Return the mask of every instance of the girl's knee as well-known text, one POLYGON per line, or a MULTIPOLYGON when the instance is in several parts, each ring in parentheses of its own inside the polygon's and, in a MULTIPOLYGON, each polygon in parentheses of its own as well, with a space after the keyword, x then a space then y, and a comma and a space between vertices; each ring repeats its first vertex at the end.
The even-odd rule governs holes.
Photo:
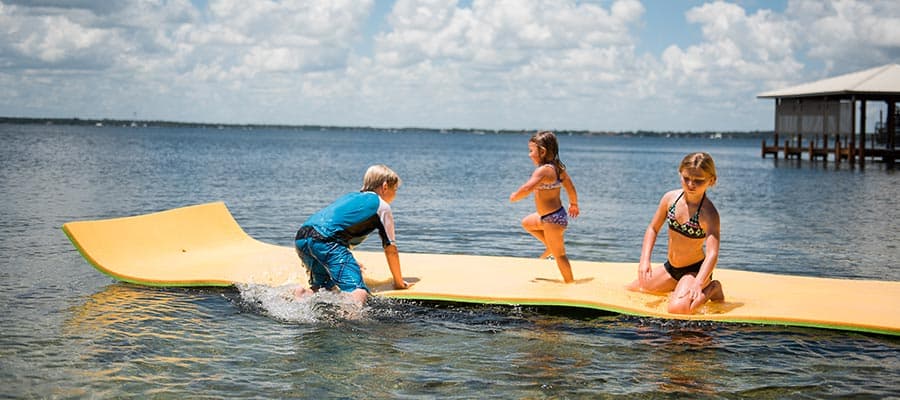
POLYGON ((536 218, 536 214, 531 214, 521 219, 521 226, 526 230, 531 231, 536 230, 539 226, 539 218, 536 218))
POLYGON ((690 287, 695 279, 694 275, 686 275, 678 281, 669 297, 668 308, 668 312, 675 314, 692 314, 698 303, 701 304, 706 301, 704 293, 699 293, 693 298, 689 295, 690 287))
POLYGON ((684 299, 677 299, 672 295, 668 304, 668 312, 674 314, 691 314, 690 303, 689 301, 684 301, 684 299))

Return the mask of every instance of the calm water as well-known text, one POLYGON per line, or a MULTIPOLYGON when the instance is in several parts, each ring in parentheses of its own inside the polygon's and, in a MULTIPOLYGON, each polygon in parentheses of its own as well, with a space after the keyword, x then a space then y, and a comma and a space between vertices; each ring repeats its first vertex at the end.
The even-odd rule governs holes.
MULTIPOLYGON (((288 246, 298 225, 312 212, 345 192, 357 190, 367 165, 386 162, 405 179, 394 205, 401 252, 536 256, 541 252, 517 222, 534 208, 530 200, 510 205, 506 198, 531 172, 526 135, 485 135, 418 132, 174 129, 0 125, 0 398, 181 398, 185 397, 242 398, 366 397, 371 398, 490 398, 705 397, 752 398, 891 397, 900 392, 900 338, 803 328, 670 321, 552 309, 422 304, 377 298, 357 321, 342 318, 338 306, 325 302, 302 307, 285 303, 271 290, 149 288, 117 283, 86 264, 59 228, 66 221, 133 215, 222 199, 250 236, 288 246)), ((900 280, 900 206, 900 174, 871 163, 864 172, 832 164, 760 159, 758 139, 732 140, 562 136, 560 149, 578 188, 583 216, 569 226, 568 251, 572 258, 601 261, 637 261, 642 235, 661 193, 678 186, 676 166, 684 154, 697 150, 709 151, 718 163, 719 183, 710 193, 723 218, 720 267, 811 276, 900 280)), ((654 260, 665 258, 661 244, 654 260)), ((376 249, 376 239, 363 248, 376 249)))

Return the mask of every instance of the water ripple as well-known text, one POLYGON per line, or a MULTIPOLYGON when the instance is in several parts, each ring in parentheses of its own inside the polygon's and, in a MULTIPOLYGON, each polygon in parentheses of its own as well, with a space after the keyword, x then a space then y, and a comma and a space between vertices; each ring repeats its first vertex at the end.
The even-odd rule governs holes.
MULTIPOLYGON (((372 130, 327 131, 153 128, 148 129, 0 125, 0 231, 0 385, 2 398, 608 398, 808 398, 897 396, 900 373, 897 338, 816 329, 674 321, 527 307, 483 306, 375 299, 359 310, 328 293, 297 301, 290 294, 293 288, 148 288, 119 283, 93 269, 74 249, 59 228, 66 221, 135 215, 209 201, 224 201, 250 236, 288 246, 299 223, 329 200, 359 187, 360 175, 370 163, 388 163, 405 181, 394 205, 401 251, 498 255, 538 254, 540 245, 518 225, 523 216, 534 211, 531 201, 509 204, 505 199, 534 169, 524 150, 528 135, 444 135, 426 132, 390 133, 372 130)), ((723 217, 721 267, 792 274, 898 280, 900 256, 895 238, 900 230, 900 176, 874 165, 863 172, 759 159, 759 141, 561 136, 562 156, 578 186, 582 214, 567 230, 567 251, 575 260, 636 261, 645 228, 662 191, 678 185, 675 167, 685 153, 705 149, 716 157, 720 179, 710 194, 723 217)), ((368 241, 368 249, 378 249, 377 239, 368 241)))

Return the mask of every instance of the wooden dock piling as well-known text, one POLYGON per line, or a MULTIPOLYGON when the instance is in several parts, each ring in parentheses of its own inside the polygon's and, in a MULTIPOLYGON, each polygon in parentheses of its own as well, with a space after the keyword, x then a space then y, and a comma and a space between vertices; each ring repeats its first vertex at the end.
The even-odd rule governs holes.
POLYGON ((779 151, 779 136, 777 132, 774 135, 774 144, 771 146, 767 146, 764 138, 762 141, 762 158, 765 158, 767 154, 772 154, 776 159, 779 151))
POLYGON ((857 141, 848 136, 833 135, 833 147, 829 148, 829 141, 830 135, 824 134, 820 136, 815 135, 804 143, 803 135, 797 135, 790 139, 786 139, 783 144, 779 143, 779 135, 775 133, 773 144, 768 144, 766 140, 762 139, 761 150, 761 157, 766 158, 770 153, 776 160, 780 156, 784 159, 807 159, 811 161, 819 160, 826 162, 830 159, 839 165, 842 161, 849 160, 852 166, 858 160, 861 164, 867 160, 889 163, 897 159, 898 151, 890 148, 876 146, 874 137, 870 138, 870 143, 866 143, 862 140, 857 141))
POLYGON ((809 148, 808 152, 810 156, 810 160, 815 160, 820 159, 827 162, 829 153, 828 144, 828 135, 823 133, 822 138, 822 144, 820 148, 818 145, 819 137, 817 136, 812 140, 809 141, 809 148))
POLYGON ((793 146, 790 140, 786 140, 784 146, 783 153, 784 159, 795 158, 800 159, 803 151, 802 142, 802 135, 797 135, 793 140, 797 143, 793 146))

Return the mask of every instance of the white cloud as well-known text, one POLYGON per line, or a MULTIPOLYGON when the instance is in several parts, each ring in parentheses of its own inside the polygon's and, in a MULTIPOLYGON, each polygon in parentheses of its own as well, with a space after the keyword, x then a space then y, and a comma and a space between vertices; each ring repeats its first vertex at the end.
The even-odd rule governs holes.
POLYGON ((225 80, 259 78, 259 74, 274 73, 301 73, 314 70, 344 69, 349 55, 372 5, 371 1, 358 2, 354 1, 264 1, 248 2, 233 0, 214 0, 209 3, 209 22, 197 25, 182 35, 196 47, 193 56, 200 65, 215 63, 196 70, 207 71, 218 68, 222 73, 202 75, 225 80))
POLYGON ((740 5, 718 1, 693 8, 685 14, 688 22, 700 25, 704 41, 684 48, 670 46, 662 55, 666 76, 679 84, 672 96, 684 98, 697 97, 715 99, 727 97, 731 93, 743 93, 747 98, 765 90, 813 80, 896 61, 900 55, 900 33, 894 34, 900 27, 900 3, 893 1, 843 1, 795 0, 788 3, 787 9, 783 15, 764 9, 748 15, 740 5), (809 66, 805 60, 819 60, 827 67, 822 70, 809 66))
POLYGON ((7 62, 33 66, 42 64, 52 66, 68 61, 77 60, 88 54, 92 53, 99 44, 109 41, 110 35, 104 30, 81 26, 63 15, 20 15, 16 6, 0 5, 0 29, 6 39, 2 45, 5 50, 0 55, 7 62))
POLYGON ((796 0, 790 2, 785 14, 792 22, 794 28, 803 42, 804 53, 811 59, 822 61, 826 66, 823 75, 839 74, 887 63, 896 63, 900 58, 900 2, 889 0, 857 1, 838 0, 830 2, 821 2, 813 0, 796 0))
POLYGON ((657 55, 640 49, 639 31, 662 27, 646 25, 645 6, 637 0, 599 1, 553 0, 477 0, 463 4, 454 0, 397 0, 372 37, 361 36, 372 23, 373 0, 274 1, 209 0, 207 9, 198 9, 187 0, 124 0, 112 2, 42 0, 24 1, 0 0, 0 88, 7 96, 0 100, 0 115, 131 117, 223 122, 535 129, 769 129, 772 104, 754 100, 757 92, 900 60, 900 4, 895 1, 790 0, 785 10, 749 10, 738 3, 711 1, 670 17, 700 28, 700 41, 672 45, 657 55), (359 44, 372 41, 371 52, 358 53, 359 44))
POLYGON ((571 124, 573 117, 568 111, 586 108, 576 102, 607 102, 611 99, 597 97, 597 93, 612 90, 623 92, 618 87, 647 79, 636 70, 634 27, 639 23, 644 8, 637 1, 618 1, 606 9, 594 4, 569 1, 474 1, 470 7, 462 7, 454 1, 415 1, 399 0, 388 18, 390 30, 375 37, 374 71, 381 77, 373 84, 380 92, 393 93, 398 97, 416 93, 434 94, 427 101, 441 101, 433 109, 443 126, 478 126, 488 120, 500 127, 529 129, 536 123, 559 126, 571 124), (526 118, 515 116, 504 119, 503 115, 517 115, 498 109, 504 107, 537 109, 526 118), (483 110, 495 110, 496 116, 485 115, 483 110))
POLYGON ((86 28, 79 26, 64 18, 57 16, 36 18, 32 21, 41 26, 41 30, 25 37, 15 46, 22 54, 31 55, 45 62, 54 63, 69 58, 85 49, 89 49, 101 43, 109 36, 102 30, 86 28))
POLYGON ((455 1, 434 0, 430 1, 398 0, 389 19, 392 30, 376 37, 376 49, 385 65, 398 66, 427 61, 443 63, 452 62, 466 63, 487 68, 498 66, 508 68, 572 49, 614 45, 629 45, 634 42, 629 33, 630 26, 638 22, 643 7, 637 1, 620 1, 613 4, 614 14, 594 4, 577 4, 571 1, 475 1, 470 8, 459 8, 455 1))
POLYGON ((794 56, 797 44, 796 33, 788 22, 768 10, 762 10, 749 15, 738 5, 717 1, 691 9, 686 14, 687 21, 701 26, 704 42, 683 49, 672 45, 663 52, 662 59, 665 65, 665 75, 679 84, 682 89, 675 92, 684 96, 693 96, 683 91, 692 91, 702 97, 720 97, 731 91, 738 90, 746 95, 757 87, 756 82, 777 79, 794 74, 803 66, 794 56))

